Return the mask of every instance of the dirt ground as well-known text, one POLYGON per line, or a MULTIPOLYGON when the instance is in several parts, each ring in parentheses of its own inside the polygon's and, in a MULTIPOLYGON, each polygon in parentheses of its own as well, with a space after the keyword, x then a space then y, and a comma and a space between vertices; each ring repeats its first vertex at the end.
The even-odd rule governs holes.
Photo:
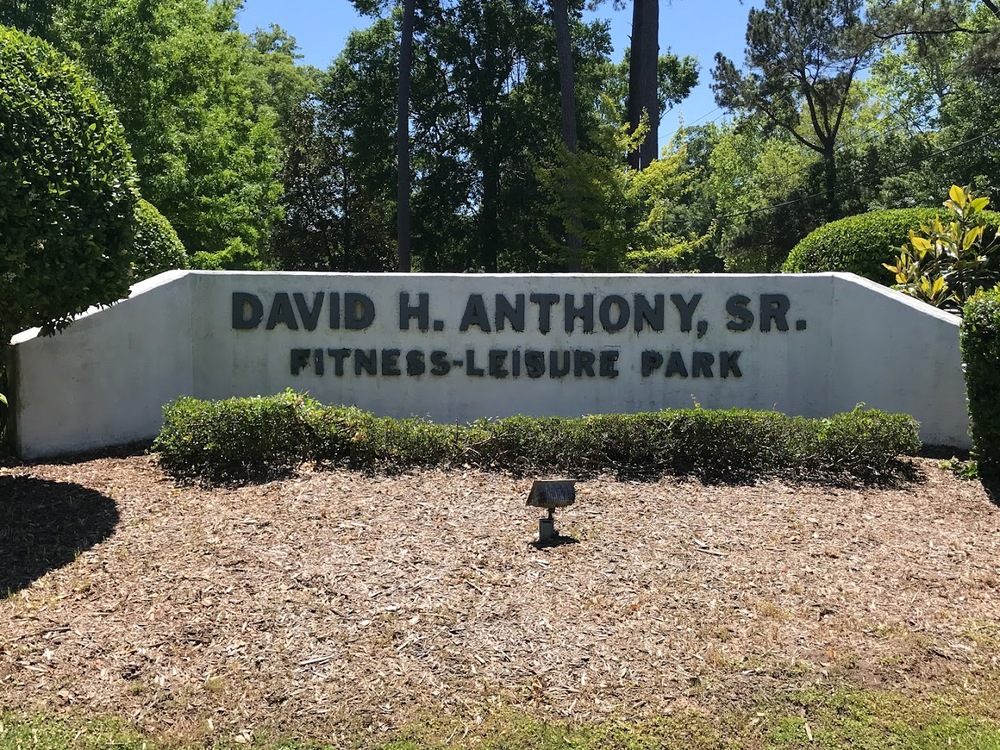
POLYGON ((426 716, 476 717, 507 708, 551 718, 598 720, 623 711, 634 717, 748 699, 772 689, 832 680, 892 690, 987 690, 1000 673, 1000 509, 989 501, 980 484, 957 479, 930 459, 915 459, 920 481, 896 490, 785 485, 713 486, 669 478, 655 483, 622 483, 610 478, 580 482, 576 505, 556 514, 565 543, 541 548, 534 544, 539 510, 524 507, 530 480, 469 471, 428 471, 378 479, 347 472, 310 472, 267 484, 224 489, 179 485, 162 473, 153 457, 139 456, 0 468, 0 596, 0 681, 0 708, 121 716, 148 731, 186 736, 247 736, 256 732, 330 739, 334 726, 381 733, 426 716))

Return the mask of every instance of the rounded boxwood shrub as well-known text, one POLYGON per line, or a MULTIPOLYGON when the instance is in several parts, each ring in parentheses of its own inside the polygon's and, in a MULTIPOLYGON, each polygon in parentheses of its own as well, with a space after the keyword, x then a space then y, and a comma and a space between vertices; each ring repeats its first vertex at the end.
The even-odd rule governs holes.
POLYGON ((0 264, 0 277, 4 285, 3 304, 0 308, 0 348, 16 330, 39 325, 46 334, 67 326, 74 315, 96 304, 109 304, 126 296, 131 278, 132 223, 136 199, 134 168, 118 117, 83 70, 43 41, 0 26, 0 264))
MULTIPOLYGON (((782 268, 785 273, 834 272, 851 272, 886 286, 892 286, 895 282, 894 275, 881 264, 895 262, 898 255, 898 248, 909 240, 909 231, 938 216, 943 222, 951 219, 950 213, 944 209, 922 208, 876 210, 827 223, 810 233, 793 248, 782 268)), ((990 228, 995 232, 1000 223, 1000 213, 984 212, 990 228)))
POLYGON ((185 249, 176 232, 170 223, 154 206, 144 199, 139 199, 136 205, 134 218, 133 265, 133 281, 139 281, 169 270, 187 268, 185 249))
POLYGON ((1000 360, 1000 287, 989 292, 975 294, 964 306, 960 334, 970 420, 970 428, 979 476, 994 479, 1000 476, 1000 360))

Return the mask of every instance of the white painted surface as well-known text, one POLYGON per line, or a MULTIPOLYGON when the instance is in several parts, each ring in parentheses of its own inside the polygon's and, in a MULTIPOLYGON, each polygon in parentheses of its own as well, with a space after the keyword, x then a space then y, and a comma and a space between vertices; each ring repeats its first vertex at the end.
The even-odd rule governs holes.
POLYGON ((163 404, 181 394, 192 392, 191 283, 184 271, 160 275, 133 287, 133 296, 109 308, 88 311, 63 332, 52 337, 39 337, 35 329, 12 338, 12 366, 16 449, 25 459, 86 450, 151 438, 160 428, 163 404))
POLYGON ((425 416, 444 423, 515 414, 558 415, 638 411, 677 407, 746 407, 816 417, 851 409, 857 404, 915 415, 925 442, 969 446, 957 319, 852 275, 396 275, 204 272, 170 272, 138 285, 129 300, 108 309, 88 313, 61 335, 43 340, 32 331, 14 338, 18 452, 30 458, 151 438, 160 430, 162 404, 181 394, 205 398, 273 394, 291 386, 324 402, 354 404, 384 416, 425 416), (525 330, 458 330, 473 294, 481 294, 493 329, 496 294, 512 302, 525 294, 525 330), (375 320, 361 331, 330 328, 330 294, 367 294, 375 308, 375 320), (297 308, 292 331, 284 321, 266 328, 275 294, 284 292, 295 309, 295 292, 309 308, 324 294, 315 330, 307 330, 297 308), (593 371, 551 378, 548 366, 551 352, 581 351, 594 353, 593 371), (262 302, 263 320, 255 329, 233 330, 233 293, 252 294, 262 302), (784 295, 788 300, 787 331, 761 331, 760 295, 784 295), (625 298, 632 314, 628 326, 617 332, 605 331, 600 322, 600 302, 611 294, 625 298), (378 358, 397 349, 399 375, 355 373, 355 350, 373 350, 378 358), (429 330, 401 329, 399 310, 401 291, 416 305, 420 293, 428 294, 429 330), (653 303, 663 294, 664 330, 634 330, 636 294, 653 303), (566 294, 579 305, 587 294, 594 295, 594 332, 584 332, 582 319, 565 331, 566 294), (755 319, 749 331, 731 330, 740 321, 726 309, 733 295, 745 295, 755 319), (537 292, 560 295, 551 309, 551 331, 540 331, 540 305, 529 300, 537 292), (525 356, 528 350, 545 351, 546 373, 540 378, 528 378, 525 356), (506 378, 489 375, 489 350, 505 351, 506 378), (671 294, 687 305, 701 293, 687 333, 671 294), (664 375, 670 352, 679 351, 689 377, 664 375), (711 354, 711 377, 693 375, 694 352, 711 354), (449 374, 430 374, 432 351, 448 352, 449 374), (309 365, 297 375, 291 373, 291 350, 309 349, 309 365), (661 353, 665 362, 645 377, 640 369, 645 351, 661 353), (421 374, 407 374, 407 352, 422 351, 426 370, 421 374), (720 377, 720 352, 735 358, 741 373, 720 377), (615 376, 600 376, 601 351, 613 352, 615 376), (339 377, 329 350, 350 349, 339 377), (315 351, 322 350, 324 373, 317 373, 315 351), (469 350, 483 376, 470 373, 469 350), (520 376, 512 375, 514 356, 521 358, 520 376))

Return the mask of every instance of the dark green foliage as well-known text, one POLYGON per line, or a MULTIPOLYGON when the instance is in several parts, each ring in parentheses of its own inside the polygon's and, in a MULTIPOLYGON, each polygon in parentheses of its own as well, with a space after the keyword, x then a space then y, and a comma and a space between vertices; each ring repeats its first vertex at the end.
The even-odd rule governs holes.
POLYGON ((462 429, 456 425, 436 424, 425 420, 412 418, 399 420, 388 418, 371 418, 367 430, 354 434, 354 448, 350 456, 350 465, 353 469, 391 473, 417 467, 430 467, 445 463, 452 463, 462 450, 462 429))
POLYGON ((208 402, 184 398, 165 406, 165 425, 155 444, 165 468, 176 475, 218 481, 254 479, 290 471, 301 460, 371 472, 393 472, 428 466, 466 466, 524 474, 564 473, 582 477, 612 472, 620 477, 655 478, 665 475, 691 475, 707 481, 750 481, 771 477, 823 480, 849 479, 876 483, 897 481, 903 474, 898 457, 919 450, 916 423, 908 416, 859 409, 827 419, 801 419, 767 411, 689 409, 625 415, 602 415, 573 418, 519 416, 479 421, 463 426, 436 424, 423 420, 378 418, 354 407, 326 406, 288 391, 276 397, 208 402))
MULTIPOLYGON (((568 160, 563 149, 556 39, 548 5, 487 0, 457 0, 453 3, 420 5, 417 11, 410 98, 411 161, 410 236, 414 269, 422 271, 551 271, 577 267, 593 270, 620 270, 621 259, 636 234, 625 212, 635 209, 637 225, 658 209, 655 225, 676 242, 644 245, 648 249, 668 248, 705 234, 702 227, 675 226, 671 220, 682 186, 660 196, 650 189, 627 202, 621 192, 625 177, 623 154, 615 136, 624 115, 628 67, 610 63, 612 47, 606 23, 582 21, 581 3, 569 3, 580 154, 568 160), (583 257, 569 257, 566 238, 568 227, 583 239, 583 257), (567 227, 568 217, 585 226, 567 227)), ((392 265, 395 246, 396 158, 394 150, 400 38, 398 3, 358 1, 355 5, 378 19, 367 29, 353 32, 329 70, 315 100, 292 118, 287 160, 280 174, 285 190, 285 217, 271 237, 269 262, 288 270, 381 270, 392 265)), ((695 60, 667 54, 659 59, 660 106, 665 109, 683 99, 698 77, 695 60)))
POLYGON ((135 201, 134 170, 120 124, 108 103, 93 90, 91 80, 81 69, 44 42, 0 26, 0 264, 0 349, 17 330, 39 325, 46 334, 67 326, 72 316, 96 304, 108 304, 127 296, 131 272, 132 219, 135 201))
MULTIPOLYGON (((306 417, 311 436, 311 450, 310 457, 319 462, 335 466, 349 464, 358 457, 372 453, 367 443, 361 443, 362 436, 370 434, 376 418, 372 415, 355 407, 328 408, 308 410, 306 417)), ((172 413, 172 407, 168 405, 166 413, 172 413)))
POLYGON ((778 413, 735 410, 685 410, 674 415, 668 427, 670 451, 667 456, 674 473, 689 474, 713 480, 743 481, 780 474, 784 468, 794 466, 796 441, 798 421, 778 413))
POLYGON ((198 476, 218 481, 261 479, 286 473, 299 464, 309 443, 308 414, 318 408, 318 404, 294 393, 288 392, 270 398, 236 398, 218 401, 203 401, 183 396, 164 408, 165 424, 154 445, 166 469, 181 476, 198 476))
MULTIPOLYGON (((785 273, 803 273, 833 271, 854 273, 889 287, 895 283, 894 275, 885 269, 883 264, 895 262, 898 252, 898 248, 908 241, 908 232, 936 218, 946 221, 950 219, 950 213, 944 209, 913 208, 874 211, 849 217, 825 224, 812 232, 793 248, 782 269, 785 273)), ((988 225, 995 232, 1000 225, 1000 213, 984 212, 988 225)))
POLYGON ((52 43, 52 26, 58 0, 0 0, 0 25, 15 28, 36 37, 52 43))
POLYGON ((153 205, 141 198, 136 205, 133 250, 134 256, 133 281, 139 281, 169 270, 185 268, 187 265, 184 247, 170 223, 153 205))
MULTIPOLYGON (((365 163, 350 151, 348 138, 331 126, 318 112, 322 105, 301 107, 288 115, 286 130, 289 143, 279 177, 284 188, 282 203, 285 217, 272 228, 266 260, 276 269, 300 271, 384 271, 396 267, 392 229, 393 209, 378 187, 391 181, 390 172, 379 172, 371 162, 365 163)), ((331 107, 331 114, 345 116, 343 108, 331 107)))
POLYGON ((973 296, 964 307, 960 333, 974 452, 978 465, 979 476, 992 479, 1000 477, 1000 366, 1000 288, 973 296))
MULTIPOLYGON (((0 360, 0 457, 9 451, 9 437, 7 429, 7 422, 9 410, 9 403, 5 394, 9 389, 7 373, 3 365, 2 360, 0 360)), ((0 358, 3 357, 4 346, 0 345, 0 358)))
POLYGON ((916 437, 914 420, 910 416, 863 409, 859 406, 853 412, 837 414, 827 419, 799 420, 797 430, 801 440, 795 460, 806 475, 830 475, 849 466, 851 475, 863 481, 878 482, 897 471, 898 467, 896 456, 887 451, 887 447, 894 446, 899 453, 911 454, 919 450, 920 444, 916 437))
POLYGON ((600 470, 594 463, 603 461, 592 453, 598 444, 592 435, 588 435, 585 420, 554 417, 538 418, 517 416, 477 423, 475 453, 471 460, 473 465, 523 474, 535 471, 541 467, 548 467, 545 471, 564 472, 570 468, 583 474, 590 474, 600 470))

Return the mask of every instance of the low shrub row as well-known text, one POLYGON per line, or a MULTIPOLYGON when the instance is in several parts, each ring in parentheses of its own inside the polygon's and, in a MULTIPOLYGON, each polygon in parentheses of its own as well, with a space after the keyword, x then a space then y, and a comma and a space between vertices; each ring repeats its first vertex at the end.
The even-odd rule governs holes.
POLYGON ((899 457, 919 450, 916 422, 910 417, 859 408, 827 419, 807 419, 760 411, 690 409, 623 415, 601 415, 573 418, 519 416, 460 425, 437 424, 425 420, 380 418, 353 407, 325 406, 301 394, 288 392, 276 396, 209 401, 181 398, 164 407, 164 425, 154 445, 164 468, 177 476, 220 482, 262 479, 289 472, 306 460, 325 466, 388 473, 429 466, 463 466, 525 474, 567 474, 580 477, 612 472, 620 477, 655 478, 664 475, 691 475, 707 481, 750 481, 773 477, 789 477, 808 481, 851 480, 877 483, 896 482, 905 468, 899 457))

